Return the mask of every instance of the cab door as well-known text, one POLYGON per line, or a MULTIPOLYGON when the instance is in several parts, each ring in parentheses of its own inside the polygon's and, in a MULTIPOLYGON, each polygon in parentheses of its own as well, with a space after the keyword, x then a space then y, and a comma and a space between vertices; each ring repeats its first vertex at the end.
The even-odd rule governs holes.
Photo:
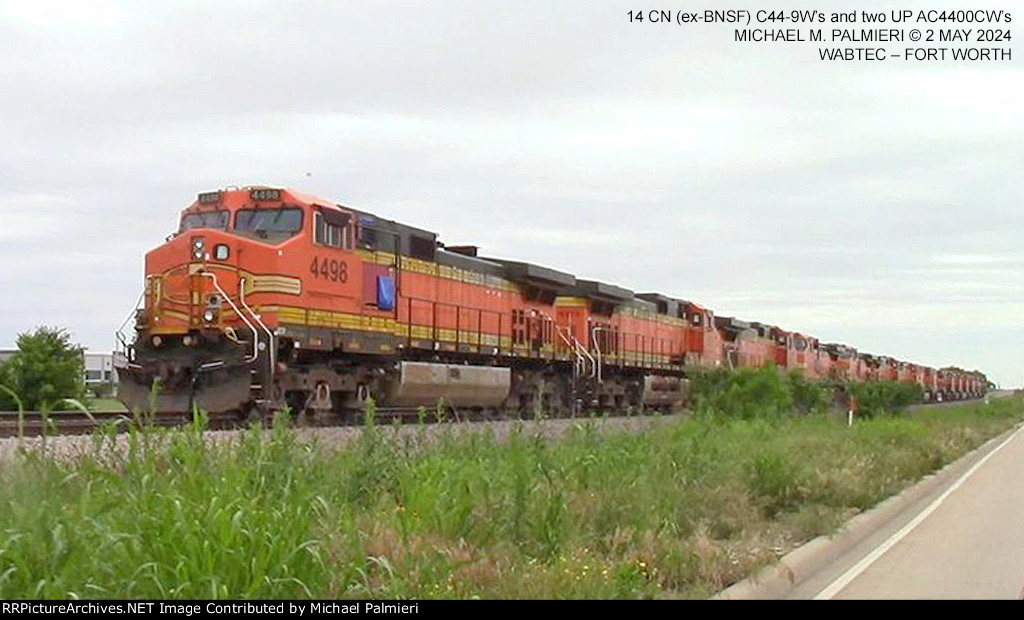
POLYGON ((330 305, 348 306, 359 297, 359 288, 362 278, 362 270, 360 262, 353 252, 353 231, 351 214, 340 210, 316 206, 313 211, 314 241, 309 259, 307 286, 314 298, 339 302, 338 297, 345 297, 349 303, 331 303, 330 305))

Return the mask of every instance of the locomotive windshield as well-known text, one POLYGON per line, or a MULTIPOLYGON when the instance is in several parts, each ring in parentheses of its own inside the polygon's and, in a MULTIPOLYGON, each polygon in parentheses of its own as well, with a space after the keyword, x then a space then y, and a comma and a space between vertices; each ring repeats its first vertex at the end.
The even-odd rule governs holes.
POLYGON ((302 210, 294 207, 272 209, 242 209, 237 212, 234 232, 263 239, 281 239, 293 236, 302 229, 302 210))
POLYGON ((227 211, 213 211, 209 212, 187 213, 182 218, 179 232, 183 232, 197 228, 211 228, 215 229, 226 230, 228 222, 229 215, 227 211))

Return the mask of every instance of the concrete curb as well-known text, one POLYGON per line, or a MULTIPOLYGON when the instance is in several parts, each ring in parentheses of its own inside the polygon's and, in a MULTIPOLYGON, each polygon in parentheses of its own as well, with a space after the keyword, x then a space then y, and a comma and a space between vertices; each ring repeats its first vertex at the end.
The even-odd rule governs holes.
POLYGON ((954 480, 1023 425, 1019 423, 1002 434, 989 440, 976 449, 896 495, 883 501, 868 511, 854 517, 832 536, 820 536, 787 554, 775 564, 733 585, 711 598, 718 600, 768 600, 781 598, 791 590, 818 572, 889 522, 906 509, 943 485, 954 480))

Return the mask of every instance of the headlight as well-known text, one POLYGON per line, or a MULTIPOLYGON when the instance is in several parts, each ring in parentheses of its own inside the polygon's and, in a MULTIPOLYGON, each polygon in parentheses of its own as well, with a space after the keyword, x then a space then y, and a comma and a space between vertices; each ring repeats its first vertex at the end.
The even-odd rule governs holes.
POLYGON ((204 313, 203 317, 206 322, 213 322, 216 317, 216 313, 211 309, 207 309, 204 313))

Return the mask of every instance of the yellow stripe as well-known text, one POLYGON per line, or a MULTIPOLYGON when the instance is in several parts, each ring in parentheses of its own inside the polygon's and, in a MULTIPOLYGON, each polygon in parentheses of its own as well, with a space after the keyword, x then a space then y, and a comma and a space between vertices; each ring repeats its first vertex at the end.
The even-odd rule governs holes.
POLYGON ((255 275, 242 273, 246 280, 246 295, 262 293, 279 293, 295 295, 300 295, 302 290, 301 280, 297 278, 281 275, 255 275))
POLYGON ((380 264, 391 265, 396 263, 396 255, 392 253, 380 251, 376 251, 374 257, 377 263, 380 264))
POLYGON ((588 301, 584 298, 558 296, 560 297, 556 297, 554 305, 557 307, 586 307, 588 301))
POLYGON ((159 316, 165 316, 169 317, 183 321, 188 321, 189 315, 185 313, 171 310, 164 309, 156 315, 159 316))
POLYGON ((415 273, 419 273, 436 276, 438 275, 438 267, 436 263, 421 260, 407 257, 403 257, 402 264, 403 271, 407 270, 415 273))
MULTIPOLYGON (((392 334, 397 337, 431 340, 434 336, 434 329, 428 325, 412 324, 396 321, 390 317, 378 317, 311 309, 307 312, 301 308, 273 305, 268 305, 261 308, 264 314, 276 313, 280 322, 298 325, 392 334)), ((461 330, 458 333, 458 343, 477 344, 478 337, 480 345, 508 348, 512 345, 510 336, 481 332, 461 330)), ((456 342, 456 329, 437 328, 437 340, 456 342)), ((550 352, 553 348, 548 344, 543 350, 550 352)))

